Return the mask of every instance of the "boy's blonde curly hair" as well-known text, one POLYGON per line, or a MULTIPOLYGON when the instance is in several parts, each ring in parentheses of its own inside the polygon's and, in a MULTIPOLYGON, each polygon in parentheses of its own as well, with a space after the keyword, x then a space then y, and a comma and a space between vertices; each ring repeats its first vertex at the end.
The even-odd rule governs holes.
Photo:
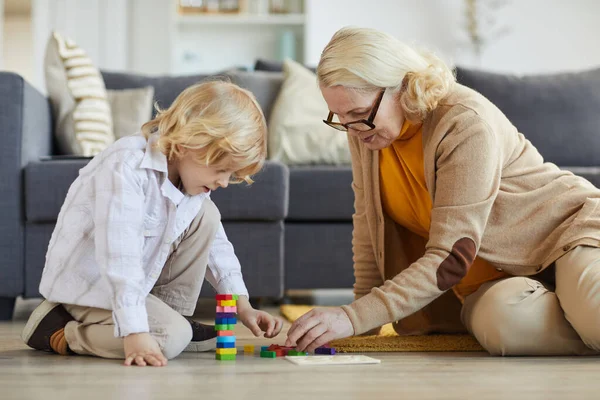
POLYGON ((455 82, 455 76, 442 60, 429 53, 420 53, 388 34, 369 28, 346 27, 337 31, 323 51, 317 69, 318 84, 325 87, 342 86, 359 90, 376 90, 380 88, 391 88, 400 94, 400 102, 407 119, 417 122, 421 121, 438 105, 439 101, 447 95, 455 82))
POLYGON ((162 110, 156 104, 157 116, 142 126, 142 133, 148 139, 153 132, 160 135, 155 145, 171 160, 180 157, 182 149, 194 151, 199 162, 207 166, 216 167, 234 172, 230 180, 233 183, 246 182, 251 185, 252 181, 251 177, 261 169, 266 157, 266 139, 267 127, 265 118, 259 105, 252 93, 232 83, 221 80, 203 82, 189 87, 178 96, 169 108, 162 110))

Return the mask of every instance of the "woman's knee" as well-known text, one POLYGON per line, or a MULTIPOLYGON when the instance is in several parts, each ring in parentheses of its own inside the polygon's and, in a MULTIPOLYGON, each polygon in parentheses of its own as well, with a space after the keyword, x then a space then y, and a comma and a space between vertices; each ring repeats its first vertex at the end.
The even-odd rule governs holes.
POLYGON ((549 292, 541 283, 521 276, 483 284, 479 290, 466 298, 463 308, 462 315, 463 322, 468 329, 491 355, 522 355, 533 354, 537 352, 533 341, 537 340, 537 331, 544 328, 540 322, 535 320, 540 317, 534 315, 539 308, 558 307, 558 303, 553 293, 549 292), (555 301, 556 305, 550 304, 555 301))
POLYGON ((192 331, 191 324, 185 318, 180 315, 178 315, 171 319, 168 323, 164 325, 164 333, 162 347, 163 355, 168 359, 172 359, 176 357, 185 349, 192 339, 192 331))

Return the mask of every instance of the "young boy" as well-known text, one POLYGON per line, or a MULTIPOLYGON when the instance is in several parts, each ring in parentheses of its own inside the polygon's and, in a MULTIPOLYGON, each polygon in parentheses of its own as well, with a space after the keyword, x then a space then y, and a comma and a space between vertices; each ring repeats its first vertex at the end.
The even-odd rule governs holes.
POLYGON ((238 259, 223 230, 218 209, 209 197, 210 191, 227 187, 229 182, 252 182, 250 176, 262 169, 266 154, 266 123, 260 107, 251 93, 231 83, 215 81, 192 86, 181 93, 171 106, 142 127, 142 134, 121 139, 90 161, 70 188, 50 241, 39 291, 46 299, 32 314, 23 332, 23 339, 31 348, 63 354, 79 354, 126 360, 125 364, 162 366, 184 350, 203 351, 215 348, 216 334, 212 326, 205 326, 184 317, 193 314, 204 277, 220 293, 239 294, 238 317, 257 336, 264 332, 266 337, 274 337, 280 332, 283 321, 250 306, 238 259))

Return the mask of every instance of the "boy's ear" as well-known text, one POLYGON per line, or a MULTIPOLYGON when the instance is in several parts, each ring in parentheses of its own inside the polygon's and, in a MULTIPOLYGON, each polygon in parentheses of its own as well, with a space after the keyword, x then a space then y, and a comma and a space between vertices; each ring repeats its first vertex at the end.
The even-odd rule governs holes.
POLYGON ((187 150, 186 148, 178 144, 174 144, 175 148, 176 153, 177 153, 182 157, 186 154, 187 150))

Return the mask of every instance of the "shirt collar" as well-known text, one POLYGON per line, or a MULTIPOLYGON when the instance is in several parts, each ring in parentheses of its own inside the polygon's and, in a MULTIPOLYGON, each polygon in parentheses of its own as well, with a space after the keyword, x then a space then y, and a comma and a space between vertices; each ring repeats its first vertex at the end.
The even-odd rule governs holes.
POLYGON ((163 195, 171 200, 175 205, 179 205, 186 196, 177 188, 176 188, 168 178, 168 168, 167 157, 155 145, 158 140, 159 135, 157 133, 153 133, 148 138, 144 156, 140 164, 140 168, 151 169, 160 172, 163 180, 161 187, 161 191, 163 195))

